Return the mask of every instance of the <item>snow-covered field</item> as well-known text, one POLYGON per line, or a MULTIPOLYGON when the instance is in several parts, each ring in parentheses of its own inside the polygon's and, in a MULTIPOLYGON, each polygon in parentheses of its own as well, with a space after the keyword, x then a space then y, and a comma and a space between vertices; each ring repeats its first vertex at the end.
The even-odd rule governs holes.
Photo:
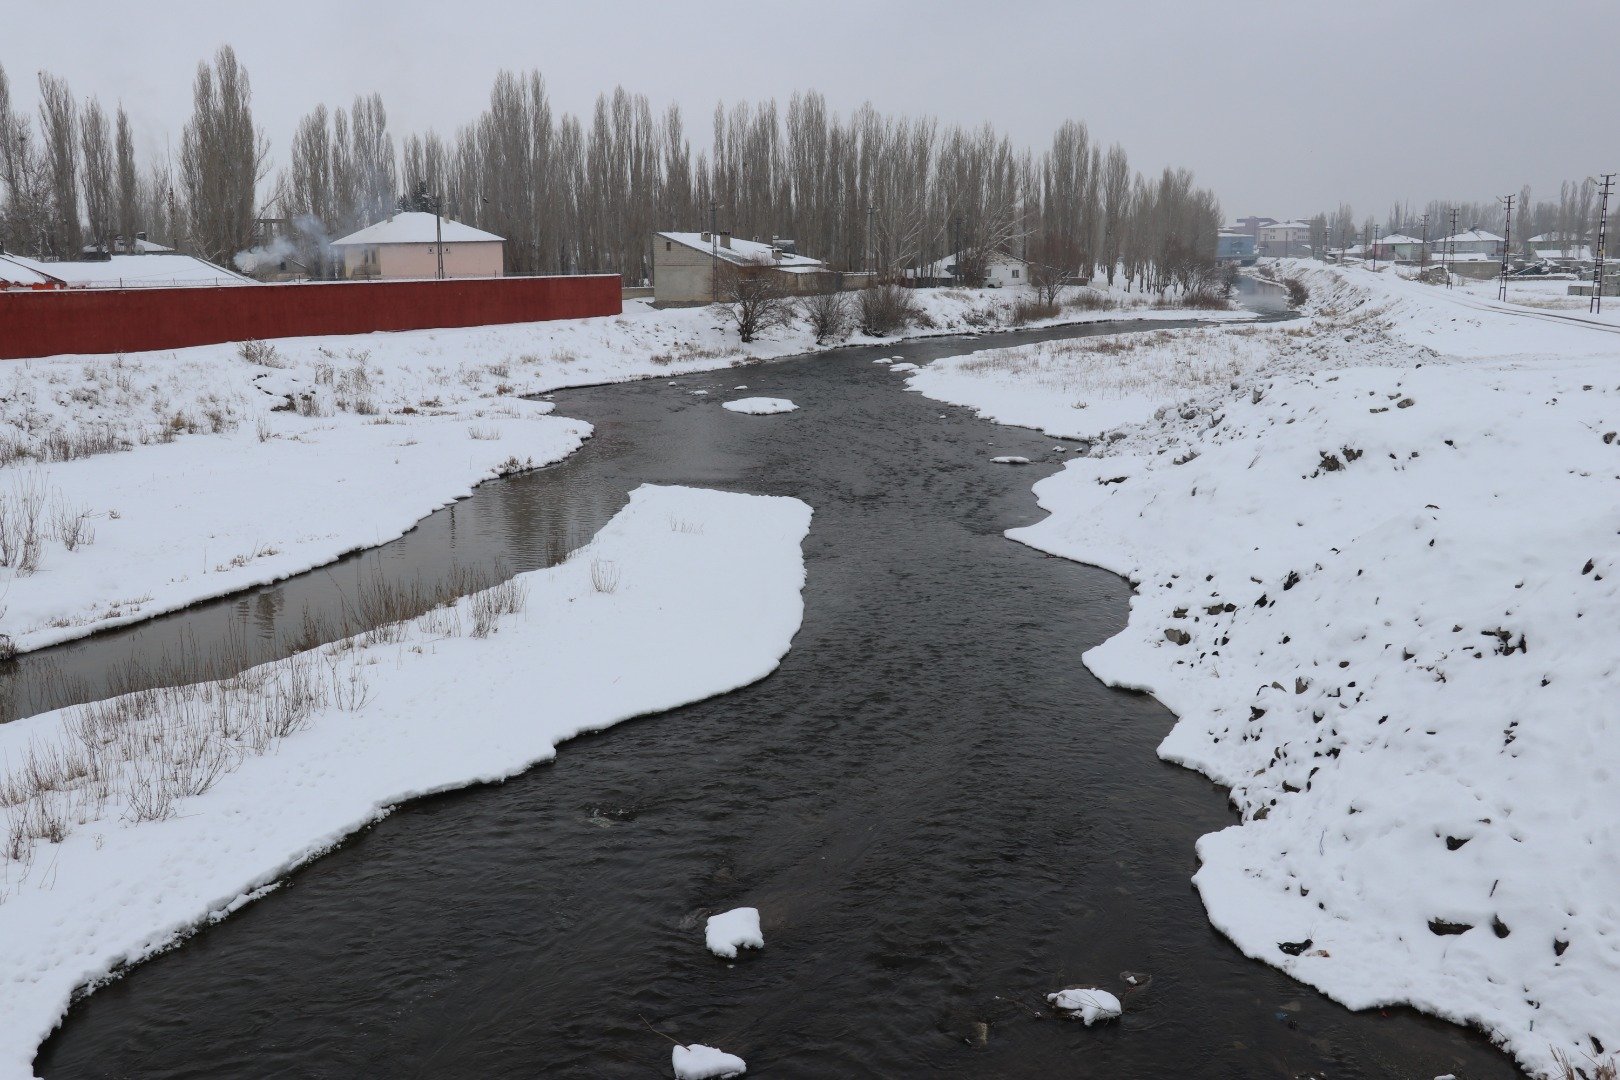
POLYGON ((1048 519, 1009 535, 1039 549, 1113 569, 1138 585, 1126 630, 1084 657, 1105 682, 1150 691, 1179 716, 1159 753, 1228 785, 1242 823, 1201 839, 1196 883, 1213 922, 1243 950, 1357 1009, 1404 1003, 1487 1031, 1534 1074, 1553 1075, 1555 1050, 1580 1063, 1620 1048, 1620 453, 1620 338, 1608 330, 1481 308, 1466 296, 1360 269, 1326 270, 1295 262, 1277 269, 1307 281, 1314 295, 1305 324, 1171 333, 1118 353, 1013 350, 939 362, 910 379, 911 387, 1005 420, 1089 440, 1081 454, 1035 488, 1048 519))
MULTIPOLYGON (((660 311, 633 300, 620 317, 388 334, 278 340, 258 349, 224 345, 122 356, 64 357, 8 362, 0 373, 0 650, 28 651, 298 573, 354 550, 386 542, 489 477, 558 461, 579 447, 590 425, 548 415, 551 405, 521 398, 564 387, 716 369, 815 349, 811 332, 797 323, 744 347, 721 313, 707 308, 660 311)), ((1019 293, 1012 290, 925 290, 917 293, 925 318, 912 335, 1005 330, 1019 293)), ((1186 312, 1139 305, 1139 297, 1112 296, 1129 310, 1067 311, 1059 321, 1185 317, 1186 312)))
MULTIPOLYGON (((558 743, 574 735, 734 689, 768 675, 786 652, 801 620, 804 566, 800 549, 812 512, 799 500, 666 487, 642 487, 593 542, 565 562, 423 615, 213 684, 133 695, 0 725, 0 801, 8 827, 0 877, 0 1077, 29 1077, 36 1047, 60 1019, 74 990, 164 948, 200 922, 225 917, 302 864, 407 798, 502 779, 552 757, 558 743)), ((692 1047, 693 1068, 719 1060, 692 1047)))

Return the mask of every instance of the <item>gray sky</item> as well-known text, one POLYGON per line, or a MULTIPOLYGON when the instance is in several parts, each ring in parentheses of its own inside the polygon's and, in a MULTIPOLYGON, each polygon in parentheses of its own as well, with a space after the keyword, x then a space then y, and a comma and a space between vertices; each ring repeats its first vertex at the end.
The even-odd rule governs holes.
POLYGON ((1122 141, 1137 169, 1184 164, 1220 196, 1226 215, 1297 216, 1344 201, 1381 217, 1395 199, 1487 199, 1530 183, 1537 198, 1556 196, 1558 181, 1620 166, 1620 142, 1610 103, 1594 122, 1575 100, 1594 61, 1609 69, 1620 20, 1615 0, 1565 0, 1535 8, 1492 0, 1222 0, 1117 0, 1104 4, 991 0, 618 3, 290 0, 267 4, 190 0, 104 3, 99 0, 0 0, 0 57, 20 108, 36 105, 35 72, 41 68, 67 78, 76 95, 124 101, 148 152, 177 139, 187 115, 194 66, 220 43, 231 42, 253 79, 255 111, 280 166, 296 119, 315 104, 347 105, 357 92, 381 92, 396 136, 433 126, 446 134, 480 112, 497 69, 540 69, 557 108, 587 115, 596 94, 619 83, 661 105, 680 102, 696 149, 704 147, 713 103, 819 89, 842 115, 867 99, 886 112, 931 113, 946 122, 993 123, 1020 144, 1040 148, 1063 118, 1079 117, 1104 141, 1122 141))

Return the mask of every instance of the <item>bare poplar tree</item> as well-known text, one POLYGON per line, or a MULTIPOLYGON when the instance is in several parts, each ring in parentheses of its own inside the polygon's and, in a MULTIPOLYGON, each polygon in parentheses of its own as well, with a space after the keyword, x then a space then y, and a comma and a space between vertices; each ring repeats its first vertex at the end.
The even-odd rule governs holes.
POLYGON ((77 111, 66 81, 41 71, 39 78, 41 101, 41 128, 44 138, 49 187, 47 193, 48 213, 45 230, 45 246, 50 255, 62 259, 77 258, 83 243, 79 204, 77 125, 77 111))
POLYGON ((141 197, 139 175, 136 166, 133 135, 129 120, 121 104, 117 110, 115 129, 115 167, 116 199, 115 216, 118 232, 124 239, 126 250, 135 251, 137 233, 143 229, 140 211, 141 197))
POLYGON ((113 137, 110 123, 98 100, 91 98, 84 108, 79 130, 83 169, 85 208, 90 240, 97 249, 111 253, 117 210, 115 182, 113 137))
POLYGON ((211 70, 207 63, 200 63, 194 84, 193 114, 183 132, 180 163, 181 181, 186 193, 190 245, 200 256, 215 262, 228 262, 234 254, 250 247, 253 241, 257 186, 264 173, 269 145, 252 121, 250 80, 229 45, 219 48, 211 70))

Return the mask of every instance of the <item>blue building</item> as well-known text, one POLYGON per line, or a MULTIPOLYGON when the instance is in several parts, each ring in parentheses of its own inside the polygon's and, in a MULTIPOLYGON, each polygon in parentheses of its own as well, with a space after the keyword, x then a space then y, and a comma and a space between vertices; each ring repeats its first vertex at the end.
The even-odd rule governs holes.
POLYGON ((1224 263, 1235 263, 1245 266, 1253 265, 1256 260, 1256 239, 1252 234, 1222 231, 1218 234, 1217 245, 1217 260, 1224 263))

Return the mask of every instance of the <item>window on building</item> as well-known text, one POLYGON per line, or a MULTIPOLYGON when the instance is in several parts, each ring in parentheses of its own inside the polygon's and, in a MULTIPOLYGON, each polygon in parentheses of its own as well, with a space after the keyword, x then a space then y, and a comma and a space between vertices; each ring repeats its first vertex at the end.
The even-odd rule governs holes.
POLYGON ((666 240, 665 247, 665 251, 672 251, 672 242, 666 240))
POLYGON ((1013 279, 1018 279, 1020 275, 1019 269, 1015 268, 1012 271, 1011 275, 1013 279))

